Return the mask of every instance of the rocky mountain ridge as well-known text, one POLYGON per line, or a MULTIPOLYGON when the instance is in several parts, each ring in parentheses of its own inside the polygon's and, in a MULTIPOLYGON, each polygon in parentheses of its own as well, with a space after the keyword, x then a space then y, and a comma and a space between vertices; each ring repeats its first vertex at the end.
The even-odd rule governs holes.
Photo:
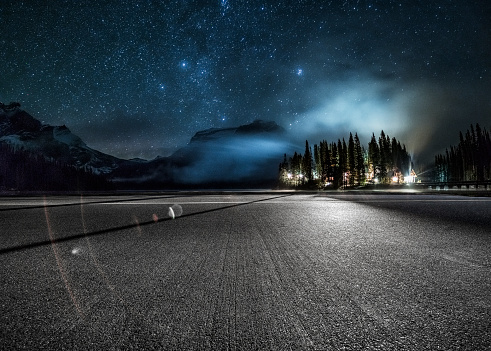
POLYGON ((257 183, 265 180, 272 181, 276 178, 277 166, 284 151, 282 138, 286 131, 276 123, 257 120, 250 124, 232 128, 213 128, 195 133, 188 144, 168 157, 158 157, 149 161, 140 159, 124 160, 90 148, 81 138, 71 132, 67 125, 57 126, 45 125, 20 108, 20 104, 14 103, 7 105, 0 103, 0 145, 7 145, 13 149, 31 153, 62 164, 89 171, 94 174, 103 175, 117 186, 124 188, 128 186, 162 188, 190 184, 226 184, 257 183))
POLYGON ((17 150, 22 150, 80 168, 84 168, 89 169, 97 174, 106 174, 110 173, 125 161, 103 153, 89 147, 83 142, 81 138, 71 132, 65 125, 59 126, 43 125, 42 123, 20 108, 18 104, 12 107, 12 103, 9 105, 0 104, 0 143, 6 144, 17 150))

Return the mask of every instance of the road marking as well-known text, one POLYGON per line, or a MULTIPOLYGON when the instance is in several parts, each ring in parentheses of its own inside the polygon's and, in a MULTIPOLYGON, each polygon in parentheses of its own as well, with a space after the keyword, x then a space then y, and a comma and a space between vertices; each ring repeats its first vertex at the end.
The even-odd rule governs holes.
MULTIPOLYGON (((142 201, 131 199, 123 199, 120 201, 113 201, 109 200, 104 202, 89 201, 83 203, 86 205, 154 205, 174 203, 198 205, 201 204, 240 204, 260 202, 279 203, 292 203, 305 202, 328 201, 338 201, 360 203, 375 203, 404 202, 408 203, 413 202, 468 202, 470 203, 475 202, 484 203, 491 202, 491 198, 487 197, 475 197, 469 198, 465 197, 461 198, 454 197, 450 198, 406 198, 406 194, 401 196, 391 195, 385 198, 376 198, 384 195, 367 195, 374 198, 367 198, 363 195, 325 194, 308 195, 296 194, 286 198, 280 198, 276 197, 270 198, 266 198, 252 201, 248 200, 236 201, 238 200, 220 201, 187 201, 186 197, 167 199, 162 198, 142 201)), ((0 199, 0 208, 11 207, 21 209, 27 207, 33 207, 37 206, 42 207, 45 205, 42 200, 4 200, 0 199)), ((50 200, 48 197, 46 203, 47 207, 58 206, 79 206, 81 203, 65 202, 61 199, 56 199, 50 200)))
POLYGON ((352 202, 395 202, 393 201, 402 202, 487 202, 491 201, 491 199, 395 199, 373 200, 363 199, 365 200, 349 199, 340 199, 339 197, 339 200, 344 200, 352 202))
MULTIPOLYGON (((84 204, 86 205, 165 205, 170 203, 172 202, 130 202, 132 203, 124 202, 110 202, 106 203, 95 203, 93 204, 89 203, 84 204)), ((246 201, 194 201, 190 202, 182 201, 177 202, 180 204, 240 204, 249 203, 246 201)))

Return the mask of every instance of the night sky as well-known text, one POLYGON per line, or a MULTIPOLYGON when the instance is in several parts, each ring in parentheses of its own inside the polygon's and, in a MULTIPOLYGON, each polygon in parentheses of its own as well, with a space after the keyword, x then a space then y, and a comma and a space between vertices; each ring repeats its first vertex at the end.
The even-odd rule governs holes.
POLYGON ((373 131, 378 138, 381 129, 406 144, 416 159, 433 158, 434 153, 458 143, 458 131, 477 123, 489 130, 491 123, 491 1, 433 1, 268 1, 204 0, 144 1, 2 0, 0 6, 0 102, 19 101, 24 109, 45 123, 56 125, 65 124, 91 147, 122 158, 166 156, 187 143, 194 133, 207 128, 237 126, 259 119, 275 121, 290 132, 291 140, 301 146, 307 137, 312 144, 324 139, 334 141, 356 131, 365 143, 373 131))

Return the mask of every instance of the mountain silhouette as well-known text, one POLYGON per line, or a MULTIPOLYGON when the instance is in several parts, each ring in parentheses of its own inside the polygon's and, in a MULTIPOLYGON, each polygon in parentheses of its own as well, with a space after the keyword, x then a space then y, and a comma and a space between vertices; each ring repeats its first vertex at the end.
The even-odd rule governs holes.
POLYGON ((21 150, 79 168, 89 169, 96 174, 106 174, 110 173, 125 161, 121 159, 100 152, 89 147, 83 142, 81 138, 71 132, 65 125, 59 126, 43 125, 42 123, 20 108, 20 104, 16 104, 12 107, 12 103, 9 105, 0 104, 0 144, 4 144, 8 145, 15 150, 21 150))
POLYGON ((285 144, 284 138, 286 131, 274 122, 256 120, 250 124, 229 128, 213 128, 197 132, 191 139, 188 144, 168 157, 161 157, 143 164, 126 164, 118 169, 113 173, 115 182, 131 182, 137 184, 158 184, 158 187, 236 187, 268 187, 273 185, 276 180, 278 171, 278 165, 284 152, 285 144))
MULTIPOLYGON (((0 146, 7 147, 11 150, 34 156, 57 164, 102 176, 116 187, 122 189, 134 188, 155 189, 198 187, 260 187, 273 185, 277 176, 278 166, 286 146, 284 139, 286 131, 274 122, 257 120, 249 124, 231 128, 213 128, 197 132, 190 140, 188 144, 167 157, 158 157, 150 161, 139 159, 125 160, 101 152, 91 148, 79 137, 71 132, 68 127, 45 125, 20 108, 20 104, 14 102, 7 105, 0 103, 0 146)), ((25 156, 25 162, 31 162, 25 156)))

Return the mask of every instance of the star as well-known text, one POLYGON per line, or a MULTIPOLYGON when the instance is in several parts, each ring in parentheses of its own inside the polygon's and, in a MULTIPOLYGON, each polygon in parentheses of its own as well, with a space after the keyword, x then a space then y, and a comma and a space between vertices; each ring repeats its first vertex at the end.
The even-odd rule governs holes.
POLYGON ((293 2, 284 3, 270 0, 255 2, 224 0, 208 2, 180 1, 125 2, 110 0, 88 6, 58 2, 42 7, 35 1, 3 0, 0 10, 1 25, 0 30, 0 102, 19 101, 24 109, 49 125, 66 124, 90 146, 122 158, 141 157, 153 158, 156 148, 161 156, 170 155, 178 145, 185 145, 198 129, 247 124, 252 119, 273 120, 286 127, 295 114, 295 137, 301 139, 343 137, 349 128, 363 137, 362 129, 370 136, 380 126, 415 150, 426 148, 422 140, 408 141, 422 129, 434 145, 453 145, 452 140, 437 139, 440 130, 465 130, 472 121, 489 128, 491 80, 489 66, 491 43, 488 39, 491 27, 485 6, 477 2, 425 2, 417 6, 388 2, 323 1, 293 2), (146 146, 150 142, 134 143, 142 134, 152 138, 153 150, 146 146), (451 128, 443 128, 443 120, 452 121, 451 128), (126 135, 127 140, 122 140, 114 135, 126 135), (126 150, 116 145, 129 145, 126 150))

